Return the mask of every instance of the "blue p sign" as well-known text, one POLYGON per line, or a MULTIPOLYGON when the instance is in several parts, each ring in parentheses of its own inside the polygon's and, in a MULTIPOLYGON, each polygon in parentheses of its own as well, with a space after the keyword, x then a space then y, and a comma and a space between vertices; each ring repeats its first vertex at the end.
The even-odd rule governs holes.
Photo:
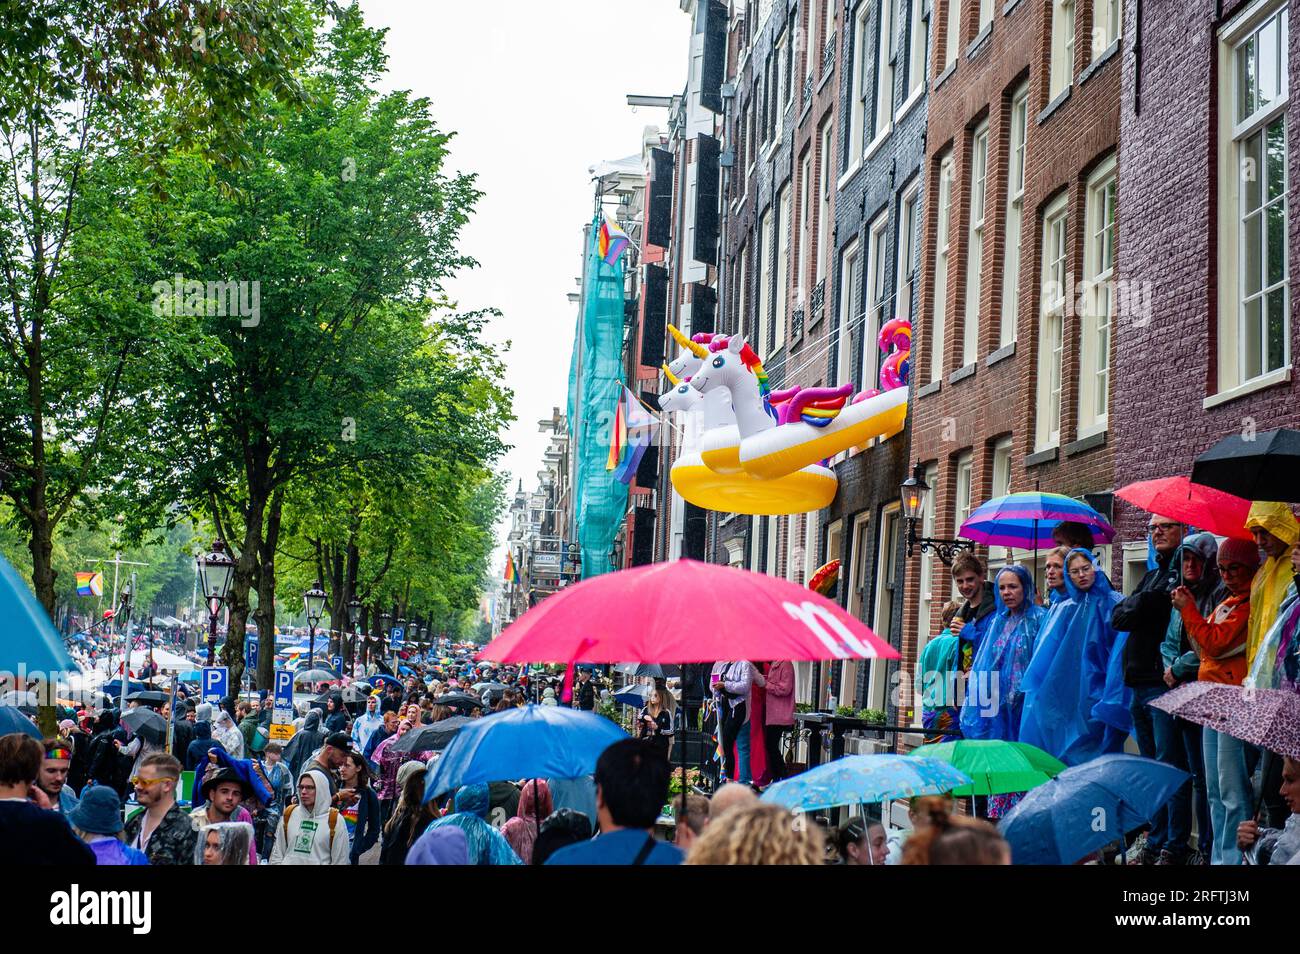
POLYGON ((259 644, 257 640, 249 640, 246 643, 246 661, 247 668, 256 670, 258 661, 259 644))
POLYGON ((331 664, 335 670, 341 672, 343 665, 343 657, 340 655, 333 655, 331 658, 331 664))
POLYGON ((202 697, 204 702, 217 703, 228 695, 228 668, 224 666, 217 667, 204 667, 202 671, 202 697))
POLYGON ((292 710, 293 706, 293 682, 292 673, 287 670, 275 670, 273 708, 292 710))

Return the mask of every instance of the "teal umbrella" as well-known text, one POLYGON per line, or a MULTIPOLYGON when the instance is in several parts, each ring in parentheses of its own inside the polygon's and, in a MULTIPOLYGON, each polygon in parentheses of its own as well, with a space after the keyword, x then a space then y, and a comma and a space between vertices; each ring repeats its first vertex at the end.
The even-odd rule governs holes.
POLYGON ((941 794, 971 783, 971 777, 943 761, 882 753, 845 757, 819 766, 774 784, 764 792, 761 799, 797 811, 810 812, 839 806, 883 802, 920 795, 941 794))
POLYGON ((5 638, 0 641, 0 670, 17 674, 23 666, 28 673, 39 672, 50 673, 72 671, 77 669, 44 610, 7 560, 0 555, 0 626, 5 638))

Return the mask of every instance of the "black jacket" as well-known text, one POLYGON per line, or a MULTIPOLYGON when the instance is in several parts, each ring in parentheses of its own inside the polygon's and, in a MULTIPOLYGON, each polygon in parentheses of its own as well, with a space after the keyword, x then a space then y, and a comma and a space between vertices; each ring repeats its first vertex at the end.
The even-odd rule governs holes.
POLYGON ((585 711, 594 711, 596 704, 596 689, 594 677, 584 682, 576 681, 574 687, 574 700, 573 707, 585 711))
POLYGON ((1169 625, 1171 609, 1170 593, 1178 581, 1172 553, 1165 556, 1158 556, 1158 566, 1146 573, 1133 593, 1116 605, 1112 613, 1112 625, 1118 631, 1130 633, 1124 651, 1125 684, 1131 687, 1162 686, 1164 665, 1161 653, 1161 646, 1169 625))
POLYGON ((366 784, 358 793, 360 798, 355 829, 350 851, 351 864, 357 864, 361 855, 370 850, 379 839, 382 825, 381 812, 378 796, 370 786, 366 784))

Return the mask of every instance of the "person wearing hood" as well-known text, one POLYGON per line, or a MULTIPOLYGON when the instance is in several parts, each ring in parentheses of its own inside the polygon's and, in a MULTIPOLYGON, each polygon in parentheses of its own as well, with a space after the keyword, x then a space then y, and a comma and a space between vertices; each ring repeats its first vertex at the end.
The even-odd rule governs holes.
POLYGON ((489 788, 485 783, 460 787, 456 792, 453 812, 430 823, 424 835, 446 826, 456 826, 465 833, 469 850, 469 864, 480 865, 521 865, 521 860, 504 836, 486 821, 490 805, 489 788))
POLYGON ((244 757, 244 739, 229 712, 222 709, 212 727, 212 735, 228 753, 235 757, 240 758, 244 757))
POLYGON ((383 718, 378 711, 378 699, 375 695, 371 695, 367 698, 365 712, 354 721, 351 734, 355 749, 364 754, 372 734, 383 725, 383 718))
POLYGON ((329 783, 323 772, 310 769, 298 778, 299 803, 288 807, 277 827, 270 863, 274 865, 348 865, 350 849, 347 827, 341 819, 339 811, 330 805, 329 783))
POLYGON ((131 762, 129 758, 122 756, 115 742, 124 742, 127 736, 118 724, 116 710, 105 710, 98 715, 94 724, 94 732, 88 752, 88 777, 91 784, 106 785, 123 796, 128 786, 131 762))
POLYGON ((1124 682, 1124 651, 1127 635, 1113 628, 1113 610, 1121 601, 1090 551, 1075 548, 1067 557, 1065 584, 1069 598, 1054 607, 1039 634, 1036 650, 1019 686, 1024 698, 1018 741, 1035 745, 1070 765, 1077 765, 1101 755, 1120 752, 1133 725, 1130 712, 1131 692, 1124 682))
POLYGON ((1065 585, 1065 573, 1064 564, 1069 552, 1070 548, 1065 546, 1060 546, 1049 552, 1045 559, 1046 605, 1053 607, 1069 598, 1065 585))
MULTIPOLYGON (((1200 659, 1198 680, 1239 686, 1245 677, 1252 580, 1259 566, 1259 549, 1252 543, 1230 537, 1218 548, 1218 567, 1228 594, 1207 617, 1201 614, 1189 588, 1180 585, 1172 594, 1173 604, 1180 613, 1189 638, 1200 659)), ((1212 864, 1240 864, 1241 856, 1236 844, 1237 826, 1251 816, 1253 796, 1246 742, 1208 727, 1203 731, 1203 749, 1207 781, 1207 793, 1213 833, 1212 864)))
POLYGON ((299 777, 304 767, 325 742, 327 734, 321 727, 321 711, 313 708, 306 715, 302 728, 298 730, 283 751, 284 759, 294 779, 299 777))
POLYGON ((525 865, 532 865, 533 848, 540 828, 540 823, 553 812, 553 801, 549 787, 544 780, 533 779, 525 782, 522 788, 516 816, 507 820, 501 830, 503 835, 525 865))
POLYGON ((405 857, 405 865, 466 865, 470 864, 468 841, 464 831, 456 826, 447 826, 426 831, 415 843, 405 857))
POLYGON ((964 738, 1017 741, 1023 704, 1021 681, 1032 657, 1038 636, 1048 611, 1036 604, 1034 582, 1028 571, 1020 565, 1010 565, 999 570, 994 579, 996 614, 976 652, 966 684, 965 701, 960 713, 960 726, 964 738))
MULTIPOLYGON (((185 770, 194 772, 196 778, 201 778, 208 763, 208 752, 215 748, 223 748, 220 742, 213 738, 210 723, 204 720, 194 722, 194 738, 187 749, 184 760, 185 770)), ((196 787, 193 804, 196 807, 203 805, 203 797, 196 787)))
POLYGON ((1274 624, 1258 647, 1247 677, 1243 685, 1259 689, 1283 689, 1300 693, 1300 545, 1296 545, 1291 554, 1293 578, 1274 624))
POLYGON ((255 747, 258 735, 257 731, 261 724, 260 714, 256 708, 249 707, 238 724, 238 729, 243 742, 243 752, 250 756, 256 751, 255 747))
MULTIPOLYGON (((1170 833, 1166 856, 1156 862, 1178 864, 1185 860, 1193 813, 1197 822, 1198 854, 1208 862, 1212 852, 1211 824, 1208 805, 1201 725, 1152 708, 1158 759, 1189 773, 1191 777, 1169 802, 1170 833)), ((1207 531, 1187 535, 1176 553, 1173 564, 1180 571, 1180 585, 1188 588, 1203 619, 1209 616, 1226 594, 1217 565, 1218 543, 1216 537, 1207 531)), ((1188 637, 1181 612, 1174 606, 1161 651, 1165 667, 1164 682, 1171 689, 1183 683, 1197 681, 1200 659, 1188 637)))
POLYGON ((178 699, 173 710, 172 719, 172 738, 171 753, 183 761, 187 752, 189 744, 194 739, 194 731, 193 724, 188 717, 192 710, 186 701, 178 699))
POLYGON ((348 728, 349 716, 339 696, 332 694, 326 698, 326 711, 324 719, 325 727, 329 733, 346 732, 348 728))

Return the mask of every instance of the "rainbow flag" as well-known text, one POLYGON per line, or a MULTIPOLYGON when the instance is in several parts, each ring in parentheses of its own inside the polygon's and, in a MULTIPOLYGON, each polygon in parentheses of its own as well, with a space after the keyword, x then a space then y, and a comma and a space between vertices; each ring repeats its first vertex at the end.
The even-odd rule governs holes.
POLYGON ((657 423, 654 417, 628 388, 624 385, 621 406, 625 410, 627 449, 614 475, 624 484, 631 485, 641 461, 647 449, 653 442, 657 433, 657 423))
POLYGON ((604 262, 609 265, 613 265, 627 248, 630 244, 630 238, 618 225, 610 220, 607 215, 602 212, 602 220, 598 233, 598 253, 604 262))
POLYGON ((517 576, 515 565, 513 558, 513 552, 508 549, 504 577, 505 582, 512 583, 516 580, 517 576))
POLYGON ((103 578, 100 572, 76 572, 77 595, 85 597, 101 597, 103 592, 103 578))
POLYGON ((627 420, 625 412, 623 396, 620 394, 617 404, 610 437, 610 450, 606 465, 606 471, 614 471, 620 463, 627 445, 627 420))

